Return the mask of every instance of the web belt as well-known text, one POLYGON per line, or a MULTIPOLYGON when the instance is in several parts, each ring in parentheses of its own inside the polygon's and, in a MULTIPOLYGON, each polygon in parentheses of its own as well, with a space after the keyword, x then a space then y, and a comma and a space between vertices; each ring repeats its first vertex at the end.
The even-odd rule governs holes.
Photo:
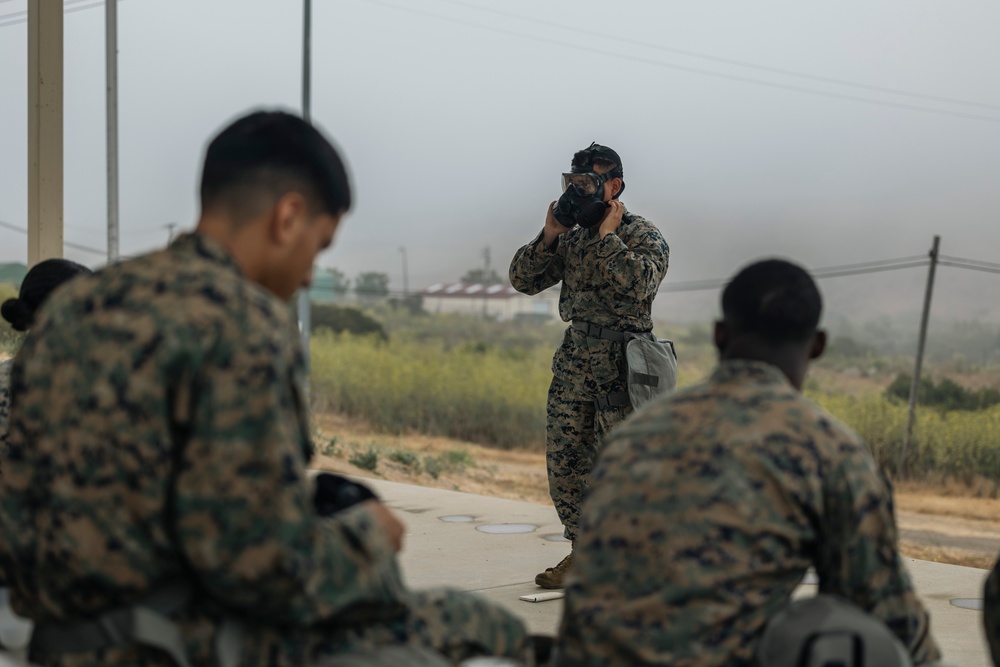
POLYGON ((624 342, 626 333, 617 330, 604 327, 589 322, 577 320, 573 320, 571 324, 572 328, 582 331, 589 337, 598 338, 618 342, 624 342))
MULTIPOLYGON (((71 653, 89 652, 135 643, 159 649, 169 654, 178 667, 191 667, 184 641, 177 624, 167 616, 183 607, 194 597, 191 586, 185 583, 175 583, 157 588, 137 603, 100 614, 95 620, 63 623, 40 623, 35 626, 28 655, 34 660, 71 653)), ((238 664, 242 640, 242 630, 235 621, 225 619, 216 638, 216 651, 219 667, 234 667, 238 664)))

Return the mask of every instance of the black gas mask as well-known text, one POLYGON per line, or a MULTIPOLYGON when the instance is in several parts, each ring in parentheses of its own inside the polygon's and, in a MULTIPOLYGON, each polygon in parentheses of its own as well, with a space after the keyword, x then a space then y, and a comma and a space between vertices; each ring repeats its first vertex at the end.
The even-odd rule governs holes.
MULTIPOLYGON (((554 217, 562 226, 569 227, 579 225, 585 229, 600 223, 609 205, 603 201, 604 183, 613 178, 622 178, 623 174, 620 159, 615 151, 592 142, 590 147, 575 154, 571 164, 571 172, 562 174, 562 183, 563 193, 553 208, 554 217), (603 174, 598 174, 593 170, 596 162, 609 162, 615 164, 613 168, 603 174)), ((618 196, 624 190, 624 182, 618 196)))

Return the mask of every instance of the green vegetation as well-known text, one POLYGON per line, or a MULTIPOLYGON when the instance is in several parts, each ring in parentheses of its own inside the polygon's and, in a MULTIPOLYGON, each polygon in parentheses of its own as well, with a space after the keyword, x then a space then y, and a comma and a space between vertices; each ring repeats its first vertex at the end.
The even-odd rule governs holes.
POLYGON ((359 335, 366 335, 373 334, 383 340, 389 340, 384 327, 375 319, 355 308, 324 304, 313 304, 310 313, 311 332, 327 329, 335 333, 347 332, 359 335))
MULTIPOLYGON (((936 383, 930 378, 922 377, 917 392, 919 405, 934 407, 946 412, 956 410, 973 411, 988 408, 1000 403, 1000 391, 990 388, 971 390, 964 388, 949 378, 945 378, 936 383)), ((886 396, 908 403, 912 382, 912 376, 901 372, 885 391, 886 396)))
MULTIPOLYGON (((6 321, 0 318, 0 354, 11 355, 17 350, 20 345, 23 335, 13 330, 6 321)), ((6 283, 0 283, 0 304, 10 298, 18 296, 18 291, 13 285, 6 283)))
POLYGON ((370 445, 364 450, 355 450, 348 459, 349 463, 364 470, 371 471, 375 471, 378 464, 379 452, 374 445, 370 445))
MULTIPOLYGON (((387 433, 421 432, 505 448, 520 447, 541 449, 544 441, 544 409, 552 354, 561 339, 564 325, 494 322, 468 316, 415 314, 407 309, 382 305, 366 312, 381 322, 389 341, 377 335, 362 336, 321 332, 312 338, 313 398, 317 408, 360 417, 387 433)), ((909 473, 918 478, 971 480, 978 475, 1000 483, 1000 393, 992 389, 969 390, 960 385, 969 363, 931 361, 929 368, 941 380, 922 382, 921 403, 909 458, 909 473)), ((902 356, 890 356, 858 338, 833 337, 827 357, 818 364, 807 385, 807 394, 861 434, 884 470, 894 475, 904 438, 909 380, 902 372, 912 361, 902 356)), ((709 326, 672 327, 657 333, 677 341, 681 387, 704 379, 716 362, 709 326)), ((386 452, 387 459, 434 476, 476 465, 466 452, 456 451, 436 456, 386 452)), ((996 366, 974 366, 981 375, 1000 378, 996 366)), ((966 326, 964 330, 986 336, 987 328, 966 326)), ((368 461, 377 466, 377 453, 368 452, 368 461)))
POLYGON ((394 337, 391 345, 375 338, 321 332, 313 338, 311 349, 313 369, 312 383, 314 400, 319 408, 364 418, 381 431, 398 434, 410 430, 507 448, 539 445, 544 428, 545 398, 548 384, 551 350, 520 351, 516 353, 481 342, 449 348, 441 341, 421 342, 394 337))
POLYGON ((442 472, 463 473, 467 468, 476 466, 474 457, 466 451, 455 449, 441 454, 436 457, 428 455, 423 458, 423 469, 434 478, 437 479, 442 472))
POLYGON ((418 473, 422 469, 421 460, 418 454, 411 451, 402 449, 395 449, 388 452, 387 457, 390 460, 399 463, 404 466, 412 469, 418 473))
MULTIPOLYGON (((974 412, 922 409, 918 411, 908 465, 910 474, 915 478, 949 477, 970 483, 977 474, 1000 483, 1000 406, 974 412)), ((875 394, 860 397, 819 395, 810 396, 859 433, 882 468, 892 475, 896 474, 905 432, 907 406, 899 401, 875 394)))

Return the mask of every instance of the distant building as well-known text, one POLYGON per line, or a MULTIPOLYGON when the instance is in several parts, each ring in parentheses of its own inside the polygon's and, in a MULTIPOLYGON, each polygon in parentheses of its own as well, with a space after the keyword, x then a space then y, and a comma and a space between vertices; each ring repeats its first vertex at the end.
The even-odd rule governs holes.
POLYGON ((505 284, 492 285, 459 283, 437 283, 427 288, 420 293, 423 299, 423 311, 430 313, 459 313, 476 316, 482 316, 498 320, 526 319, 535 320, 546 320, 557 316, 558 300, 558 290, 554 288, 532 297, 517 292, 512 286, 505 284))
POLYGON ((316 269, 314 273, 312 283, 309 291, 310 297, 310 301, 318 303, 333 303, 345 300, 345 296, 347 291, 341 284, 342 277, 329 271, 316 269))
POLYGON ((26 265, 19 263, 0 263, 0 284, 10 284, 17 288, 19 288, 22 281, 27 273, 28 269, 26 265))

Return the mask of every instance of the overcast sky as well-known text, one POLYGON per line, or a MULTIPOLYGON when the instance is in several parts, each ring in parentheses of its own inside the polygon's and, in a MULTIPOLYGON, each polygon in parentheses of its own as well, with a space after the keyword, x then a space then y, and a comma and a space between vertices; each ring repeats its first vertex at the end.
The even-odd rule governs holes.
MULTIPOLYGON (((538 0, 314 0, 313 117, 346 153, 358 199, 333 249, 319 260, 352 276, 367 270, 387 272, 393 289, 402 289, 401 247, 407 248, 411 289, 458 278, 490 248, 494 266, 504 273, 514 251, 538 232, 572 153, 594 141, 614 147, 624 159, 627 207, 657 223, 673 250, 667 283, 730 275, 739 265, 763 256, 786 255, 812 268, 926 253, 936 232, 947 254, 1000 262, 1000 5, 992 1, 872 0, 831 3, 538 0), (964 104, 832 83, 830 79, 977 104, 964 104), (806 78, 734 64, 801 72, 806 78)), ((166 242, 168 222, 189 228, 195 221, 198 168, 206 139, 230 119, 255 107, 300 108, 302 5, 293 0, 129 0, 119 3, 122 253, 137 253, 166 242)), ((65 220, 67 240, 104 249, 106 221, 103 8, 75 1, 65 19, 65 220)), ((16 21, 27 0, 0 0, 0 222, 26 226, 27 25, 16 21)), ((924 272, 910 271, 823 282, 831 307, 849 312, 860 302, 894 313, 918 309, 924 272)), ((942 271, 939 293, 958 317, 991 316, 997 306, 957 297, 996 294, 1000 276, 942 271)), ((718 297, 712 292, 658 297, 660 316, 692 313, 718 297)), ((0 228, 0 262, 26 258, 26 237, 0 228)), ((69 249, 66 256, 95 265, 102 257, 69 249)))

